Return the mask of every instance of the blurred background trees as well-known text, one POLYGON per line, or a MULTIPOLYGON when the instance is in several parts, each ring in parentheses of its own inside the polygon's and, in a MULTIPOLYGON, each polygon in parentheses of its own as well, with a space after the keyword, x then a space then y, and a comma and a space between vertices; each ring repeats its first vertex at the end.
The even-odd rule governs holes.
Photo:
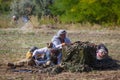
POLYGON ((51 11, 54 15, 58 15, 60 16, 60 20, 64 22, 68 22, 81 23, 87 22, 101 24, 107 23, 108 24, 115 24, 119 25, 120 23, 120 8, 119 10, 120 5, 118 4, 120 4, 120 0, 55 0, 54 4, 53 4, 51 8, 50 6, 51 11))
POLYGON ((11 5, 12 15, 16 15, 21 17, 22 16, 29 16, 34 15, 39 17, 37 18, 41 18, 41 16, 49 14, 50 9, 49 11, 48 6, 51 2, 51 0, 14 0, 11 5))
POLYGON ((102 24, 115 25, 120 25, 120 8, 119 10, 120 4, 120 0, 0 0, 0 14, 6 14, 19 16, 19 17, 24 16, 30 16, 34 15, 38 17, 39 21, 41 18, 41 16, 45 16, 48 15, 52 17, 52 18, 57 17, 58 21, 64 23, 86 23, 88 22, 92 24, 97 24, 104 25, 102 24))
POLYGON ((4 13, 5 14, 6 14, 10 11, 10 7, 12 0, 0 0, 0 14, 4 13))

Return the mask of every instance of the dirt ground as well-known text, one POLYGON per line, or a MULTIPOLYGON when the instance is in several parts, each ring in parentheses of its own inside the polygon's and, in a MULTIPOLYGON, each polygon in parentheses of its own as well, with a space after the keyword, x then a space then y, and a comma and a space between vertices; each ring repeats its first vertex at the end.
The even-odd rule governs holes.
MULTIPOLYGON (((90 72, 75 73, 67 72, 63 72, 59 74, 55 75, 48 74, 46 73, 42 73, 42 74, 38 72, 24 71, 19 72, 8 68, 6 65, 6 63, 15 61, 23 59, 25 56, 25 54, 29 48, 31 46, 35 45, 41 47, 45 46, 45 44, 41 44, 41 43, 48 42, 52 37, 55 34, 56 30, 47 30, 49 31, 37 30, 27 31, 25 32, 21 30, 9 29, 1 29, 0 32, 0 42, 1 40, 0 47, 0 80, 120 80, 120 66, 111 70, 112 69, 102 70, 94 70, 90 72), (35 43, 32 43, 33 42, 35 43)), ((68 31, 68 36, 71 38, 72 42, 80 40, 81 41, 89 41, 97 44, 102 43, 103 43, 108 47, 109 51, 109 55, 115 60, 116 60, 119 65, 120 63, 120 31, 118 30, 91 30, 93 31, 85 30, 77 30, 75 31, 68 31)), ((26 69, 30 70, 32 68, 30 67, 21 67, 16 69, 19 69, 17 70, 24 69, 24 70, 26 69)))
MULTIPOLYGON (((63 72, 59 74, 53 75, 54 74, 40 73, 35 70, 34 72, 28 71, 23 72, 25 71, 19 71, 21 72, 15 71, 13 68, 13 70, 8 68, 8 67, 5 66, 7 65, 1 65, 0 68, 0 80, 120 80, 120 67, 112 70, 108 69, 109 70, 96 70, 89 72, 85 72, 77 73, 79 72, 75 73, 67 72, 63 72)), ((16 70, 34 70, 28 67, 22 67, 20 68, 16 68, 16 70)))

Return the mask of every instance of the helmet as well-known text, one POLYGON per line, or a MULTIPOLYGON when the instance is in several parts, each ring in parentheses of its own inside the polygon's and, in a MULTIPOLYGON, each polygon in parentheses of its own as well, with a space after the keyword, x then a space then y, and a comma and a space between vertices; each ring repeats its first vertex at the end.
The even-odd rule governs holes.
POLYGON ((37 47, 33 46, 32 48, 31 46, 30 52, 32 53, 37 49, 39 49, 37 47))

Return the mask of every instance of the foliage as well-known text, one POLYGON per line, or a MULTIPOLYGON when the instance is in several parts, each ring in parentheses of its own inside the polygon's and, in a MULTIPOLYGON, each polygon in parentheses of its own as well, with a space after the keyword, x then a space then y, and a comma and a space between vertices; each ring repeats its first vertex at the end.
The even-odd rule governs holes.
MULTIPOLYGON (((36 15, 40 20, 42 16, 51 15, 53 19, 57 17, 57 21, 64 23, 87 23, 107 25, 113 26, 113 25, 115 26, 120 24, 120 11, 119 9, 120 5, 120 0, 0 0, 0 14, 9 14, 7 13, 11 12, 11 15, 15 15, 19 17, 23 16, 36 15)), ((54 22, 55 21, 51 22, 54 23, 54 22)))
POLYGON ((120 12, 119 7, 120 1, 118 0, 55 0, 54 4, 50 7, 52 14, 57 15, 61 16, 60 17, 60 19, 61 21, 67 23, 65 22, 71 23, 69 22, 74 22, 74 23, 76 22, 81 23, 88 22, 100 24, 108 23, 111 24, 120 24, 120 12))
POLYGON ((5 14, 9 12, 10 10, 10 5, 12 1, 13 0, 0 0, 0 11, 1 13, 5 13, 5 14))
POLYGON ((23 15, 29 15, 30 14, 33 7, 33 5, 32 0, 21 0, 17 1, 19 0, 14 0, 11 5, 12 15, 20 16, 23 15))
POLYGON ((0 15, 0 28, 7 28, 10 27, 8 28, 12 27, 16 27, 12 24, 11 19, 10 17, 6 15, 2 15, 1 17, 0 15))
POLYGON ((22 16, 35 15, 39 17, 39 19, 42 15, 47 14, 49 14, 49 11, 47 7, 51 2, 51 0, 14 0, 12 3, 11 7, 12 11, 12 13, 13 15, 22 16))

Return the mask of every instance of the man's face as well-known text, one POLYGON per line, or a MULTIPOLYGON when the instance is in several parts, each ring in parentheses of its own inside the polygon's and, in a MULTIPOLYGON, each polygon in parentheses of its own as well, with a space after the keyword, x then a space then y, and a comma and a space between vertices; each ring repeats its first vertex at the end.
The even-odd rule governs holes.
POLYGON ((60 37, 62 39, 66 38, 66 34, 61 34, 60 37))
POLYGON ((107 56, 107 52, 105 50, 101 49, 99 50, 98 50, 97 54, 97 58, 101 59, 106 57, 107 56))
POLYGON ((51 55, 54 55, 56 52, 56 50, 52 49, 51 50, 51 55))

